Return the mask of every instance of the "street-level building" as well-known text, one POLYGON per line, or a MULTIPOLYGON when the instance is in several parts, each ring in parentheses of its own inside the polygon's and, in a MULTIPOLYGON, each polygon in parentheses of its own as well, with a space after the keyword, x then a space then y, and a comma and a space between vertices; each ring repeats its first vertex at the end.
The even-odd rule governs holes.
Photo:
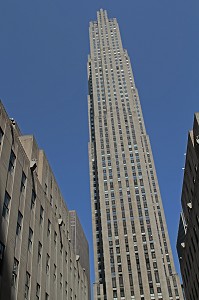
MULTIPOLYGON (((5 300, 39 299, 46 300, 56 300, 67 299, 88 300, 89 290, 88 292, 89 283, 88 272, 82 266, 71 244, 70 234, 71 234, 69 218, 69 212, 63 199, 55 178, 45 155, 44 151, 39 149, 34 137, 30 135, 25 136, 21 135, 20 131, 15 121, 9 118, 1 102, 0 105, 0 299, 5 300)), ((85 255, 87 258, 87 248, 85 255)))
POLYGON ((179 225, 177 244, 178 257, 179 259, 183 283, 184 293, 185 291, 186 300, 195 300, 199 299, 199 113, 195 113, 194 120, 193 130, 188 133, 188 138, 186 156, 181 200, 182 208, 179 225))
MULTIPOLYGON (((89 247, 88 242, 86 238, 81 224, 76 211, 74 210, 70 210, 72 211, 69 211, 70 222, 70 226, 71 234, 70 233, 71 240, 71 244, 73 248, 76 255, 77 261, 78 259, 83 269, 85 270, 87 278, 90 278, 90 270, 89 265, 90 267, 89 258, 89 247)), ((89 292, 90 292, 90 285, 89 287, 89 292)), ((90 297, 90 293, 89 293, 89 297, 90 297)))

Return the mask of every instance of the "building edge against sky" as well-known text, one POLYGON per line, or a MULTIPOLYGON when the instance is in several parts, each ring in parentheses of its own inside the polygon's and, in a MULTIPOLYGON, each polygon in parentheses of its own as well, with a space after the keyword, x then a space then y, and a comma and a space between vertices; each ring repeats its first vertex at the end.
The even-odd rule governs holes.
POLYGON ((129 299, 183 299, 179 277, 176 273, 158 184, 149 138, 146 132, 140 104, 138 92, 135 85, 130 60, 127 53, 123 48, 118 25, 116 18, 108 19, 106 11, 101 9, 97 14, 97 20, 90 23, 89 33, 90 39, 90 54, 88 60, 88 79, 89 93, 88 97, 89 131, 90 138, 89 147, 90 179, 94 252, 95 275, 94 294, 94 300, 129 299))
POLYGON ((0 299, 12 300, 31 299, 59 300, 64 299, 82 299, 89 300, 90 291, 89 290, 90 284, 88 254, 88 244, 80 224, 71 229, 70 215, 43 150, 39 149, 33 136, 32 135, 22 136, 15 120, 9 118, 1 102, 0 103, 0 217, 0 299), (76 248, 73 247, 74 241, 74 236, 78 237, 80 235, 82 237, 76 241, 76 248), (81 247, 81 254, 78 252, 81 247))
POLYGON ((194 118, 193 130, 189 131, 188 136, 186 156, 185 166, 184 171, 184 177, 183 181, 181 201, 182 207, 182 211, 180 217, 177 244, 177 249, 181 272, 183 281, 183 285, 186 298, 191 300, 195 299, 199 299, 199 228, 199 157, 199 113, 195 113, 194 118))

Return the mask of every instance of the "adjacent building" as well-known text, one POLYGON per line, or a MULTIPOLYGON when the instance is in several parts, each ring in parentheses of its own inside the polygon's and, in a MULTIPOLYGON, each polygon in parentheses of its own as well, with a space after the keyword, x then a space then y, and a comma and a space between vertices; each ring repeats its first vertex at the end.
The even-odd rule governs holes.
MULTIPOLYGON (((89 246, 79 219, 77 214, 75 210, 71 210, 73 211, 69 211, 70 222, 71 236, 70 234, 71 240, 71 244, 75 253, 76 253, 76 258, 80 263, 86 274, 87 278, 90 278, 90 274, 89 251, 89 246)), ((89 298, 90 296, 90 285, 89 287, 89 298)))
MULTIPOLYGON (((71 234, 70 215, 43 150, 40 150, 33 136, 23 136, 14 120, 9 118, 1 102, 0 105, 0 299, 13 300, 29 299, 56 300, 66 299, 89 300, 89 264, 82 266, 81 261, 84 263, 84 254, 87 261, 88 253, 88 248, 83 245, 85 253, 81 254, 81 260, 73 248, 71 241, 71 234)), ((83 243, 87 243, 83 232, 82 228, 80 228, 83 243)), ((79 238, 78 242, 80 247, 81 241, 79 238)), ((79 226, 76 229, 78 235, 79 226)))
POLYGON ((94 300, 139 299, 143 300, 156 299, 162 300, 175 299, 183 299, 179 278, 175 270, 161 198, 150 143, 145 127, 138 92, 135 84, 129 56, 127 52, 122 45, 118 24, 115 18, 111 19, 107 17, 107 11, 101 10, 97 14, 97 20, 90 23, 89 33, 90 37, 90 54, 88 60, 88 85, 89 89, 88 104, 90 136, 89 149, 91 198, 94 248, 95 277, 94 294, 94 300))
POLYGON ((184 175, 181 200, 182 207, 182 211, 180 217, 178 236, 177 243, 177 248, 183 282, 184 291, 187 300, 195 300, 199 299, 199 170, 198 166, 199 160, 199 113, 195 113, 194 120, 193 130, 188 133, 188 137, 184 175))

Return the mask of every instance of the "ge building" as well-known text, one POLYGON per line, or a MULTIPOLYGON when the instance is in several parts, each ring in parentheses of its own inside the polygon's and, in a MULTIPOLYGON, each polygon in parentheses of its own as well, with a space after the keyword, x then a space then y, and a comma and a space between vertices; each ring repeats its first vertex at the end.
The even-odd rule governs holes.
POLYGON ((94 299, 98 300, 135 299, 147 300, 152 299, 166 300, 171 299, 183 299, 179 278, 175 270, 161 198, 149 138, 146 131, 138 93, 135 83, 130 60, 127 51, 123 48, 117 20, 108 18, 106 11, 100 10, 97 14, 97 20, 90 23, 89 33, 90 37, 90 53, 88 61, 88 77, 89 91, 88 100, 90 139, 89 146, 90 178, 94 250, 95 272, 94 299))

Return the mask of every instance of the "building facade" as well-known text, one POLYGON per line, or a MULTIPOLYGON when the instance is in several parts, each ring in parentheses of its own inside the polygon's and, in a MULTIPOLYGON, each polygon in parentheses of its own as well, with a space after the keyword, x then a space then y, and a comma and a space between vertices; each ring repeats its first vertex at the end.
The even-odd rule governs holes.
POLYGON ((136 88, 130 61, 127 51, 123 48, 118 25, 116 19, 108 19, 106 11, 100 10, 97 14, 97 20, 90 23, 89 33, 90 37, 90 54, 88 60, 88 84, 89 88, 88 103, 90 138, 89 146, 90 178, 94 250, 95 273, 94 296, 95 300, 138 299, 144 300, 155 299, 183 299, 180 282, 175 269, 168 234, 158 183, 149 139, 145 127, 137 89, 136 88))
MULTIPOLYGON (((69 212, 62 197, 54 176, 43 150, 39 149, 33 136, 23 136, 14 120, 9 118, 1 102, 0 104, 0 299, 12 300, 33 299, 52 300, 71 299, 83 299, 88 300, 89 290, 88 292, 89 280, 74 251, 72 246, 70 237, 71 233, 69 217, 69 212)), ((85 258, 89 254, 85 252, 85 258)))
POLYGON ((183 183, 181 201, 182 207, 182 211, 180 217, 178 236, 177 243, 177 248, 183 282, 184 291, 187 300, 194 300, 199 299, 199 229, 199 170, 198 166, 199 160, 199 113, 195 113, 194 120, 193 130, 188 133, 188 139, 184 172, 184 176, 183 183))
MULTIPOLYGON (((81 224, 77 214, 75 210, 71 210, 73 211, 69 211, 70 222, 71 236, 70 234, 71 240, 71 244, 73 248, 77 258, 77 260, 79 259, 80 264, 85 271, 87 278, 90 278, 90 272, 89 253, 89 247, 88 242, 86 238, 81 224)), ((90 285, 89 287, 89 300, 90 298, 90 285)))

